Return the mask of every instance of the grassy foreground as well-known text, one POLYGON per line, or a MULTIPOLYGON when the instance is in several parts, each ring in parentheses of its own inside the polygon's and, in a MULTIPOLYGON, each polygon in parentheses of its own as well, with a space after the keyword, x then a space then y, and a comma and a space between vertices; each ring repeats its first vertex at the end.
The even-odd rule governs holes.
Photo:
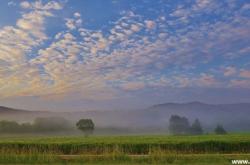
POLYGON ((231 164, 231 160, 236 159, 246 159, 250 160, 250 134, 233 134, 231 135, 214 135, 192 136, 110 136, 95 136, 87 138, 81 137, 0 137, 0 164, 82 164, 162 164, 231 164))

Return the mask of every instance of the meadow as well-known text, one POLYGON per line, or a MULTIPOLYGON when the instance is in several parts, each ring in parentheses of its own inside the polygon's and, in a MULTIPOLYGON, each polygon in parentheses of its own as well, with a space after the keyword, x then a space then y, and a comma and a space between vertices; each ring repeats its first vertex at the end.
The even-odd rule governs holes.
POLYGON ((231 164, 231 160, 238 159, 250 159, 250 134, 230 134, 228 135, 212 135, 190 136, 165 136, 161 135, 149 136, 92 136, 88 137, 74 136, 61 137, 29 136, 0 136, 0 164, 83 164, 200 164, 231 164))

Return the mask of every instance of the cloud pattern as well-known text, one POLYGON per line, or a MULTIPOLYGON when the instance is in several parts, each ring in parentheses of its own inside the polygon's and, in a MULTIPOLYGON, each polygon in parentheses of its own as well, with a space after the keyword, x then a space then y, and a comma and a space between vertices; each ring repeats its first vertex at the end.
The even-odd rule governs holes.
MULTIPOLYGON (((67 7, 67 1, 52 1, 48 2, 38 1, 33 2, 23 1, 19 5, 21 16, 14 25, 7 25, 0 28, 0 97, 5 98, 33 96, 59 98, 75 93, 79 94, 82 99, 104 100, 111 99, 131 94, 136 91, 141 91, 149 89, 160 90, 164 88, 178 89, 187 88, 243 88, 250 88, 250 4, 246 2, 239 2, 235 0, 197 0, 186 3, 181 1, 171 6, 167 2, 159 0, 160 8, 152 8, 153 17, 147 17, 136 10, 125 10, 120 12, 118 19, 107 22, 107 26, 96 29, 87 28, 82 11, 75 11, 60 20, 63 27, 53 35, 49 35, 50 24, 46 23, 51 19, 59 19, 59 13, 67 7)), ((142 5, 148 1, 141 1, 142 5)))

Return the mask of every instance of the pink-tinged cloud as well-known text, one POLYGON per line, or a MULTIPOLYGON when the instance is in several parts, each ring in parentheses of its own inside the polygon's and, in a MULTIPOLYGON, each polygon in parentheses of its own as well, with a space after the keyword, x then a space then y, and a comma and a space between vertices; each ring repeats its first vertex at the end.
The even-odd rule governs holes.
POLYGON ((240 77, 245 78, 250 78, 250 70, 241 70, 240 73, 240 77))
POLYGON ((232 87, 241 88, 250 88, 250 80, 231 80, 231 85, 232 87))
POLYGON ((125 83, 121 85, 121 87, 123 90, 132 91, 142 89, 146 86, 145 85, 143 82, 127 82, 129 83, 125 83))

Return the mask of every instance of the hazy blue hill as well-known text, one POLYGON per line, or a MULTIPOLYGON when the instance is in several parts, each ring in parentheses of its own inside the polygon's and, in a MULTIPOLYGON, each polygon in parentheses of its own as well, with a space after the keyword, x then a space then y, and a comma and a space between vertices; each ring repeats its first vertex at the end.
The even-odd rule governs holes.
POLYGON ((0 113, 26 113, 30 111, 23 110, 19 110, 7 107, 1 106, 0 107, 0 113))

